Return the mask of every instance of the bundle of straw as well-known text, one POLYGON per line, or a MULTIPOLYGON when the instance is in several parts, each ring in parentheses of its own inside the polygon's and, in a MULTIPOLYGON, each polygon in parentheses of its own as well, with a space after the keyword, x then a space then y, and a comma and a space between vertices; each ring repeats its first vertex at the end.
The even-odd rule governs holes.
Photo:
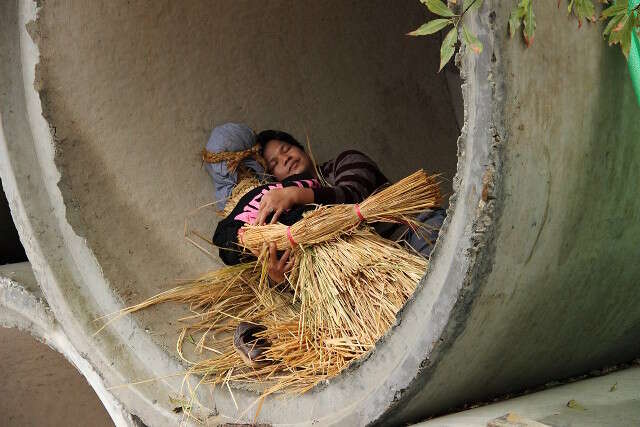
POLYGON ((360 204, 348 204, 328 206, 321 206, 308 214, 302 219, 289 227, 279 223, 262 226, 250 225, 244 226, 241 244, 254 253, 259 253, 265 242, 275 242, 279 251, 292 246, 310 244, 315 244, 333 239, 356 228, 362 221, 371 222, 405 222, 410 219, 406 217, 438 206, 441 198, 437 176, 429 176, 424 171, 420 170, 377 193, 370 196, 360 204))
POLYGON ((206 148, 202 150, 202 161, 208 163, 217 163, 225 161, 229 170, 233 172, 241 165, 242 160, 249 158, 253 158, 266 170, 267 168, 266 163, 261 154, 262 148, 260 144, 256 144, 248 149, 240 151, 231 151, 209 152, 206 148))
POLYGON ((367 228, 357 230, 348 236, 312 246, 309 250, 302 249, 297 256, 296 263, 289 280, 295 292, 294 300, 299 300, 301 305, 300 330, 310 329, 312 334, 322 333, 325 338, 333 341, 347 339, 369 348, 385 333, 395 320, 397 312, 412 293, 427 268, 427 260, 380 236, 367 228))
POLYGON ((215 270, 197 280, 179 286, 126 309, 122 313, 131 313, 159 303, 171 301, 188 304, 193 314, 180 320, 186 324, 177 340, 177 354, 190 365, 187 374, 201 375, 201 384, 217 384, 227 386, 232 396, 230 384, 254 385, 262 389, 262 396, 281 391, 296 393, 306 392, 320 382, 332 378, 369 351, 394 322, 396 314, 413 292, 427 265, 427 260, 363 228, 335 241, 314 245, 305 250, 292 273, 298 286, 295 292, 287 288, 261 285, 261 270, 259 264, 255 262, 215 270), (272 343, 263 356, 271 363, 257 368, 248 367, 233 347, 233 332, 240 322, 260 324, 266 329, 256 335, 272 343), (192 342, 197 353, 207 352, 208 356, 198 361, 189 360, 182 351, 185 341, 192 342))
MULTIPOLYGON (((122 311, 126 314, 163 302, 173 301, 188 304, 193 314, 181 319, 185 324, 177 343, 178 354, 191 365, 187 373, 203 376, 199 384, 219 384, 227 387, 233 398, 230 384, 255 384, 263 389, 262 396, 281 391, 301 393, 338 374, 351 363, 366 354, 394 323, 398 312, 413 293, 428 264, 427 260, 393 242, 382 238, 361 222, 363 216, 366 221, 407 221, 409 215, 437 205, 440 195, 435 179, 421 171, 370 197, 360 205, 321 207, 306 216, 289 230, 298 244, 294 248, 295 262, 284 286, 271 286, 265 280, 266 256, 254 262, 224 268, 211 272, 199 279, 179 286, 122 311), (265 329, 255 335, 271 343, 264 355, 269 364, 255 368, 248 367, 233 347, 233 332, 241 321, 262 325, 265 329), (183 346, 187 337, 199 353, 206 351, 211 355, 199 361, 190 361, 184 356, 183 346)), ((276 241, 280 250, 291 244, 286 227, 279 224, 260 227, 247 227, 244 238, 244 246, 260 249, 265 242, 276 241)))

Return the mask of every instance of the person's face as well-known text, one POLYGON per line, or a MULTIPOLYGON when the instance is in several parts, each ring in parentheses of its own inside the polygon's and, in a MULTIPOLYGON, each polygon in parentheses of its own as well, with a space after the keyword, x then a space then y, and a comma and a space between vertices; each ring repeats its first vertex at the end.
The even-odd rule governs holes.
POLYGON ((263 156, 265 159, 269 173, 273 175, 278 181, 282 181, 287 177, 305 172, 311 172, 312 168, 312 162, 310 158, 304 151, 297 147, 279 140, 270 140, 265 146, 263 150, 263 156))

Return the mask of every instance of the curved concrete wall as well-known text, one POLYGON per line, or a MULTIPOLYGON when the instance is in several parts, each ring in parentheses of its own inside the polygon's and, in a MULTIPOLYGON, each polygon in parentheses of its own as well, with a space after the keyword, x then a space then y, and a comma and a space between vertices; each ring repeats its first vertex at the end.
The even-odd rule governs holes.
MULTIPOLYGON (((235 2, 143 3, 107 2, 89 9, 77 2, 46 2, 36 23, 36 5, 26 0, 2 4, 0 80, 1 98, 0 172, 21 237, 47 300, 70 341, 110 385, 174 373, 182 368, 162 347, 173 343, 172 310, 165 308, 117 323, 95 338, 93 318, 156 292, 170 279, 216 266, 181 241, 182 220, 189 210, 211 198, 211 183, 197 166, 197 153, 212 125, 228 120, 245 120, 255 127, 283 127, 302 137, 308 132, 318 157, 325 158, 340 149, 354 147, 369 152, 394 179, 420 166, 448 172, 455 162, 455 105, 442 75, 433 76, 439 50, 437 40, 408 40, 400 35, 425 20, 418 2, 263 3, 235 2)), ((594 28, 575 29, 555 8, 537 11, 539 25, 535 45, 526 51, 518 40, 507 40, 509 5, 487 1, 478 17, 470 16, 467 22, 486 44, 482 56, 462 55, 465 124, 458 142, 457 166, 449 212, 428 273, 392 330, 367 359, 327 385, 295 399, 266 399, 258 420, 275 424, 308 425, 312 423, 343 425, 414 421, 461 404, 580 373, 638 355, 637 279, 638 203, 637 174, 639 130, 633 121, 638 113, 619 53, 607 48, 594 28)), ((179 379, 170 379, 112 391, 126 408, 153 426, 176 421, 166 397, 178 388, 179 379)), ((218 390, 199 397, 212 424, 239 416, 229 395, 218 390)), ((238 390, 234 395, 241 409, 255 402, 255 394, 238 390)))
MULTIPOLYGON (((423 372, 407 391, 394 420, 416 420, 428 413, 586 373, 594 369, 632 360, 640 354, 640 300, 638 255, 640 232, 639 211, 640 115, 623 56, 603 42, 598 25, 578 27, 555 8, 536 8, 538 27, 533 47, 525 50, 519 41, 508 39, 506 27, 511 7, 507 2, 492 2, 475 24, 488 31, 489 48, 478 62, 466 56, 465 70, 478 72, 478 64, 491 63, 491 70, 487 74, 492 102, 479 105, 467 104, 467 108, 493 109, 485 142, 491 146, 491 159, 484 173, 487 198, 479 203, 474 227, 477 232, 471 257, 473 262, 442 335, 423 372)), ((469 78, 470 89, 477 82, 469 78)))
MULTIPOLYGON (((437 40, 418 40, 402 35, 424 20, 423 6, 413 0, 402 0, 390 8, 388 2, 281 2, 192 1, 184 3, 149 1, 132 4, 123 0, 102 3, 88 9, 84 1, 53 1, 43 6, 32 29, 40 54, 36 79, 47 121, 55 130, 56 161, 67 219, 77 234, 86 239, 110 284, 128 304, 156 294, 177 277, 188 277, 220 265, 185 242, 181 233, 185 216, 195 208, 213 200, 213 186, 197 158, 213 126, 227 121, 244 121, 256 129, 285 128, 303 141, 308 135, 319 162, 353 147, 371 155, 391 178, 399 178, 421 167, 444 172, 449 183, 455 171, 455 141, 459 133, 445 76, 432 74, 439 53, 437 40)), ((157 312, 139 315, 161 344, 173 349, 173 332, 165 335, 168 306, 157 312)), ((209 212, 209 217, 195 216, 195 223, 200 231, 211 236, 216 217, 209 212)))
MULTIPOLYGON (((64 404, 72 405, 74 393, 71 389, 76 387, 75 394, 82 393, 88 384, 69 371, 70 366, 52 351, 48 351, 33 342, 29 335, 62 355, 86 380, 96 393, 116 427, 134 426, 135 422, 130 414, 105 387, 101 377, 71 343, 60 328, 43 298, 29 262, 0 265, 0 328, 12 328, 2 332, 3 350, 2 368, 5 372, 3 408, 3 425, 41 424, 45 422, 49 425, 62 425, 69 422, 69 407, 64 404), (60 393, 70 391, 65 397, 44 396, 52 391, 60 393), (56 381, 71 379, 69 383, 55 385, 56 381), (24 355, 19 352, 36 350, 28 355, 24 355), (42 405, 37 408, 31 408, 27 405, 42 405), (50 370, 42 373, 37 369, 50 370)), ((84 420, 97 425, 109 425, 109 419, 101 408, 96 406, 97 402, 94 395, 79 399, 74 415, 90 417, 84 420)))

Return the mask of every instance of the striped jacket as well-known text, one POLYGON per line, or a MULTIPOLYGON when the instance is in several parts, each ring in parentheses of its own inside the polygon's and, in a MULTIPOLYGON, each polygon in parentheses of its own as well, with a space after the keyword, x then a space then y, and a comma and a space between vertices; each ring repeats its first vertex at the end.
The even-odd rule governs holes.
POLYGON ((323 164, 318 168, 323 179, 330 185, 314 189, 314 202, 318 204, 332 204, 359 203, 382 186, 386 185, 390 182, 382 173, 374 161, 360 151, 349 150, 341 153, 334 159, 323 164))

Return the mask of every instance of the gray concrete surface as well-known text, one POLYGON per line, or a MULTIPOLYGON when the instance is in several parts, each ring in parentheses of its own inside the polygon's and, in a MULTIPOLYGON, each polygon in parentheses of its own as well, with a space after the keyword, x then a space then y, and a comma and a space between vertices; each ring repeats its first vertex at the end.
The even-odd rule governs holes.
POLYGON ((0 328, 0 373, 3 379, 0 383, 0 410, 1 426, 8 427, 44 426, 50 427, 83 426, 105 427, 114 425, 94 391, 82 376, 60 354, 36 340, 26 332, 10 329, 0 328))
POLYGON ((627 427, 640 425, 640 368, 633 367, 598 377, 582 380, 534 393, 441 417, 417 424, 416 427, 486 427, 490 421, 509 413, 516 414, 523 418, 536 421, 548 426, 559 427, 601 427, 606 426, 627 427))
POLYGON ((492 74, 494 116, 490 123, 495 161, 486 171, 491 176, 486 223, 478 223, 477 255, 437 351, 430 354, 427 372, 407 393, 415 396, 402 407, 402 419, 449 407, 583 373, 610 364, 628 361, 640 354, 640 290, 637 285, 640 272, 638 263, 640 232, 640 189, 631 183, 638 182, 640 155, 640 109, 635 101, 623 57, 602 42, 597 26, 574 27, 555 8, 540 8, 536 13, 541 26, 532 47, 524 50, 521 44, 505 37, 510 6, 499 1, 490 7, 496 14, 493 26, 487 8, 482 23, 495 30, 487 55, 495 56, 492 74))
MULTIPOLYGON (((0 173, 19 232, 43 293, 68 340, 108 386, 177 373, 183 368, 166 349, 175 327, 167 322, 175 314, 167 307, 115 323, 96 338, 94 318, 163 289, 174 276, 191 275, 217 265, 180 240, 185 213, 211 198, 211 186, 196 156, 212 125, 231 119, 246 121, 257 128, 277 126, 311 138, 318 158, 354 146, 370 153, 395 178, 419 166, 450 171, 455 162, 455 110, 445 77, 434 73, 439 49, 435 40, 409 40, 400 35, 426 18, 418 2, 251 3, 247 2, 100 2, 89 8, 75 1, 44 2, 36 23, 37 6, 29 0, 13 0, 0 5, 0 173)), ((478 16, 467 16, 467 23, 486 45, 481 56, 461 54, 465 120, 457 146, 457 165, 448 217, 432 257, 430 269, 393 328, 369 357, 338 378, 301 397, 266 399, 258 421, 291 425, 356 425, 412 423, 465 404, 632 359, 639 353, 638 224, 638 140, 638 113, 621 55, 604 44, 597 29, 586 25, 579 30, 554 8, 536 10, 539 26, 532 49, 507 38, 508 2, 486 1, 478 16)), ((116 400, 151 426, 177 422, 166 397, 179 388, 179 379, 168 378, 149 384, 113 389, 116 400)), ((240 412, 225 391, 201 392, 201 412, 210 424, 237 420, 241 411, 256 401, 255 393, 234 391, 240 412)), ((210 218, 200 218, 199 227, 213 226, 210 218)), ((252 421, 252 412, 238 418, 252 421)))
MULTIPOLYGON (((56 160, 67 219, 76 233, 87 240, 112 288, 129 304, 160 292, 177 277, 188 277, 221 265, 186 243, 181 233, 187 213, 213 199, 213 186, 197 158, 213 126, 230 120, 249 123, 254 129, 281 128, 291 132, 304 142, 307 134, 319 162, 349 148, 359 149, 371 155, 394 180, 423 167, 444 173, 448 193, 456 162, 455 142, 459 134, 446 77, 433 73, 439 49, 436 39, 414 39, 403 35, 425 19, 424 7, 414 0, 366 2, 265 2, 258 7, 251 2, 223 1, 187 1, 178 6, 172 1, 130 2, 122 0, 99 3, 89 9, 83 1, 47 1, 32 31, 41 53, 36 77, 48 124, 55 127, 56 160)), ((167 333, 167 317, 176 316, 169 306, 137 314, 159 343, 173 352, 174 328, 167 333)), ((216 217, 212 215, 196 224, 204 235, 212 235, 216 217)))
POLYGON ((44 299, 30 264, 26 262, 0 266, 0 370, 3 380, 0 384, 0 418, 2 426, 33 425, 114 425, 122 427, 135 425, 133 418, 105 387, 102 378, 76 349, 62 330, 44 299))

